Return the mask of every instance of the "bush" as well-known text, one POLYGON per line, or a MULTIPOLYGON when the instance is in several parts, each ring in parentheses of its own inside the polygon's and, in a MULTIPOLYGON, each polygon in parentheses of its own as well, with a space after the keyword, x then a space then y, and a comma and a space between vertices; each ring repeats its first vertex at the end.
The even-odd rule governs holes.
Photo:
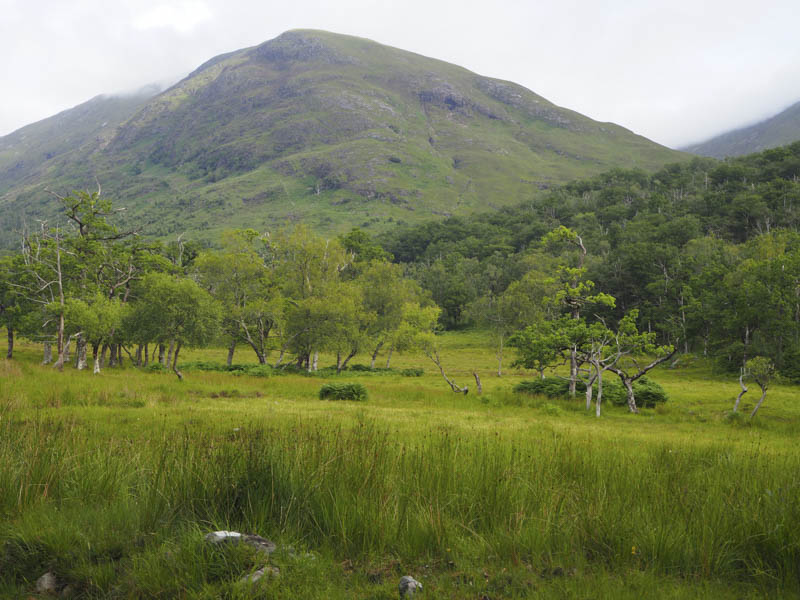
POLYGON ((273 373, 273 369, 268 365, 252 364, 244 365, 246 364, 227 365, 222 363, 218 363, 207 361, 193 361, 182 364, 183 369, 189 371, 200 371, 227 372, 236 375, 247 375, 257 377, 270 377, 273 373))
MULTIPOLYGON (((542 379, 522 381, 513 388, 514 392, 535 395, 541 395, 550 398, 569 398, 569 380, 558 377, 547 377, 542 379)), ((644 376, 634 382, 633 387, 637 405, 646 408, 654 408, 657 404, 666 402, 668 397, 663 388, 657 383, 644 376)), ((619 405, 624 405, 627 401, 627 394, 624 386, 615 379, 610 380, 606 374, 603 381, 603 400, 619 405)), ((586 387, 585 382, 577 381, 576 386, 577 393, 585 393, 586 387)))
POLYGON ((424 373, 424 369, 420 368, 407 368, 400 371, 400 375, 407 377, 421 377, 424 373))
POLYGON ((657 383, 644 376, 633 383, 634 391, 636 402, 639 407, 650 408, 655 408, 656 405, 667 401, 668 397, 664 389, 657 383))
POLYGON ((367 390, 363 385, 356 383, 327 383, 320 388, 319 395, 319 399, 364 401, 367 400, 367 390))
MULTIPOLYGON (((514 392, 535 395, 542 395, 551 398, 559 398, 568 397, 569 393, 569 380, 558 377, 547 377, 542 379, 522 381, 513 388, 514 392)), ((580 392, 585 392, 586 386, 581 380, 576 383, 576 390, 580 392)))

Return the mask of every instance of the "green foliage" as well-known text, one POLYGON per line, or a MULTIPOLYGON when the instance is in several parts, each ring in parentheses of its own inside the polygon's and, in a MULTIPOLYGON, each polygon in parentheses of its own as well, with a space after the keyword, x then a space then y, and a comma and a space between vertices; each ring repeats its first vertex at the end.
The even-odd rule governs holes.
POLYGON ((319 398, 325 400, 341 400, 366 401, 368 396, 366 388, 362 385, 357 383, 327 383, 322 386, 319 391, 319 398))
POLYGON ((222 363, 217 363, 206 361, 189 361, 182 364, 182 368, 188 371, 199 371, 222 372, 230 373, 236 375, 244 375, 256 377, 269 377, 275 374, 275 370, 269 365, 238 364, 227 365, 222 363))
MULTIPOLYGON (((655 408, 657 405, 666 403, 668 399, 667 394, 663 387, 653 380, 645 376, 642 376, 634 382, 633 387, 637 404, 638 406, 648 408, 655 408)), ((617 385, 620 391, 617 396, 612 396, 612 401, 619 404, 625 404, 625 396, 623 386, 617 385)), ((604 381, 603 393, 605 398, 606 392, 606 385, 604 381)))
MULTIPOLYGON (((567 379, 560 377, 546 377, 538 379, 522 381, 514 386, 514 392, 532 395, 542 395, 550 398, 569 399, 569 383, 567 379)), ((633 385, 637 404, 641 407, 654 408, 659 404, 665 403, 668 399, 666 392, 658 383, 642 375, 633 385)), ((603 384, 603 399, 612 402, 617 405, 626 405, 627 397, 624 387, 617 382, 604 379, 603 384)), ((585 392, 586 388, 585 382, 578 380, 575 388, 580 392, 585 392)))

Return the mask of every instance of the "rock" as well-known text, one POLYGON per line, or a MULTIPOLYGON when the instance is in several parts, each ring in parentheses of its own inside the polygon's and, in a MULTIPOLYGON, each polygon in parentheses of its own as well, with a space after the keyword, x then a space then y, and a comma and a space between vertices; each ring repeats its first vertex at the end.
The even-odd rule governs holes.
POLYGON ((73 587, 70 585, 66 585, 61 591, 59 595, 62 598, 71 598, 75 595, 75 591, 73 587))
POLYGON ((269 579, 279 578, 280 572, 278 567, 266 566, 248 575, 244 576, 240 581, 248 583, 255 583, 265 577, 269 579))
POLYGON ((421 583, 410 576, 406 575, 401 578, 398 587, 401 599, 406 597, 410 598, 413 597, 416 592, 422 591, 423 587, 421 583))
POLYGON ((206 534, 204 539, 209 542, 216 544, 223 543, 244 543, 249 545, 266 554, 271 554, 275 551, 277 547, 275 543, 267 539, 257 535, 224 530, 222 531, 217 531, 206 534))
POLYGON ((36 592, 42 594, 56 594, 58 586, 57 578, 53 572, 47 572, 38 578, 35 585, 36 592))
POLYGON ((233 540, 240 541, 242 534, 238 532, 232 531, 215 531, 205 535, 205 540, 214 543, 219 543, 233 540))

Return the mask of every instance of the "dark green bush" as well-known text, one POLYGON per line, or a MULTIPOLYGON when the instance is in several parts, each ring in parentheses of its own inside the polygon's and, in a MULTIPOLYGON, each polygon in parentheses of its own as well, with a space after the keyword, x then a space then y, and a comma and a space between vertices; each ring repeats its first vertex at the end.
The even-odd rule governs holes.
POLYGON ((667 402, 668 397, 664 389, 659 384, 643 375, 633 385, 636 402, 639 407, 653 408, 658 404, 667 402))
POLYGON ((199 371, 226 372, 236 375, 247 375, 257 377, 270 377, 273 373, 273 369, 269 365, 251 364, 239 364, 227 366, 226 364, 207 361, 191 361, 181 365, 183 370, 192 371, 192 370, 199 371))
MULTIPOLYGON (((540 395, 552 398, 569 398, 569 383, 567 379, 556 377, 547 377, 543 379, 522 381, 514 387, 514 392, 535 395, 540 395)), ((654 408, 657 404, 667 402, 667 394, 659 384, 643 376, 633 384, 636 402, 639 407, 654 408)), ((624 387, 616 378, 610 379, 607 374, 603 379, 603 399, 618 405, 624 405, 627 401, 627 395, 624 387)), ((585 393, 586 387, 585 382, 577 381, 576 386, 578 393, 585 393)))
POLYGON ((407 377, 421 377, 424 373, 424 369, 420 368, 407 368, 400 371, 400 375, 407 377))
POLYGON ((319 399, 340 400, 346 400, 363 401, 367 400, 367 390, 363 385, 356 383, 327 383, 320 388, 319 395, 319 399))

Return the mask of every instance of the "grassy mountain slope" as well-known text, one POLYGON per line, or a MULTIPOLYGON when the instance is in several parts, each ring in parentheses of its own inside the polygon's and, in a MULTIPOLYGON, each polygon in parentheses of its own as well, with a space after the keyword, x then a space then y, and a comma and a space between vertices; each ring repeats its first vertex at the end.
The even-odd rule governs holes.
MULTIPOLYGON (((658 145, 617 125, 597 122, 553 104, 519 85, 480 76, 460 67, 354 37, 306 30, 288 32, 263 44, 213 58, 170 89, 151 99, 109 136, 88 140, 71 152, 41 163, 34 176, 12 181, 0 173, 0 214, 14 214, 17 221, 47 212, 52 203, 41 188, 64 189, 93 186, 96 176, 116 202, 128 207, 127 219, 138 224, 144 233, 162 237, 186 230, 213 239, 220 228, 244 226, 263 228, 287 220, 303 220, 320 229, 337 231, 357 224, 379 230, 399 221, 416 222, 442 215, 467 213, 477 207, 498 207, 516 203, 552 185, 619 166, 653 168, 686 156, 658 145)), ((7 237, 9 218, 0 224, 0 234, 7 237)))
POLYGON ((727 156, 740 156, 788 144, 800 140, 800 101, 775 116, 754 125, 729 132, 713 138, 704 142, 686 147, 685 152, 718 158, 723 158, 727 156))

